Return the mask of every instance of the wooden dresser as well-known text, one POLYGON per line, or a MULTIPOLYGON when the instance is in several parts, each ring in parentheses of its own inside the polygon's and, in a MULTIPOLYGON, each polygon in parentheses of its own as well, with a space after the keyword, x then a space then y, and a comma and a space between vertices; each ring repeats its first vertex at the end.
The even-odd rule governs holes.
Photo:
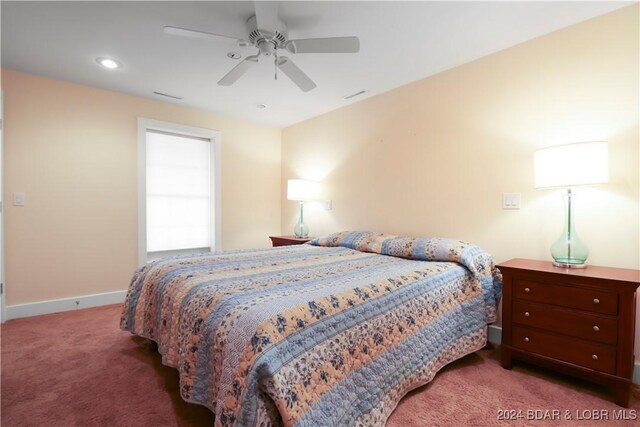
POLYGON ((514 358, 557 370, 599 383, 611 386, 615 389, 615 403, 624 407, 628 406, 634 361, 635 291, 640 285, 640 271, 636 270, 589 266, 583 269, 566 269, 554 267, 551 262, 520 259, 513 259, 497 266, 503 275, 502 342, 501 365, 510 370, 514 358))
POLYGON ((312 237, 302 238, 298 238, 294 236, 269 236, 272 242, 273 247, 285 246, 294 245, 298 245, 303 244, 313 239, 312 237))

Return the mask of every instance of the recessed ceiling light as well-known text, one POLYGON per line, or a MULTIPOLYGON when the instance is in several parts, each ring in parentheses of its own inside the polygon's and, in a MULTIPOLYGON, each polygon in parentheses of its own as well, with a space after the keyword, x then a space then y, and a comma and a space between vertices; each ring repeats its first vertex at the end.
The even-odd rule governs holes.
POLYGON ((96 58, 96 62, 102 66, 108 69, 118 69, 123 67, 122 63, 116 60, 110 58, 102 57, 98 57, 100 58, 96 58))
POLYGON ((227 55, 229 58, 234 59, 239 59, 243 56, 236 52, 228 52, 227 55))
POLYGON ((267 105, 265 104, 259 103, 254 105, 258 109, 266 109, 267 107, 267 105))

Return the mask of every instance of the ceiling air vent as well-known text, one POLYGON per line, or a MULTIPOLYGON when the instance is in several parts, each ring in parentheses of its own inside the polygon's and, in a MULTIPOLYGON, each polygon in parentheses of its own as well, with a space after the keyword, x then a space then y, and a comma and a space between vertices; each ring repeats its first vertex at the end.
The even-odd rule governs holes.
POLYGON ((184 98, 177 96, 168 94, 160 92, 154 91, 153 93, 159 96, 167 97, 170 98, 178 100, 182 100, 184 98))
POLYGON ((348 100, 364 94, 368 92, 366 90, 362 90, 353 94, 344 96, 343 99, 348 100))

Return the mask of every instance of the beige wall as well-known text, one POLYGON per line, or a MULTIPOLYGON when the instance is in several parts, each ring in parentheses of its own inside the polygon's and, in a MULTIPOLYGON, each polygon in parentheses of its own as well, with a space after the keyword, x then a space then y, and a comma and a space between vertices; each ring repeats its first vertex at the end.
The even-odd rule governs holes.
POLYGON ((293 228, 297 216, 296 203, 286 200, 286 180, 292 178, 321 179, 328 199, 333 199, 333 211, 325 211, 318 207, 307 210, 305 218, 315 236, 346 229, 364 229, 411 235, 447 236, 475 242, 492 253, 499 262, 515 257, 550 259, 549 246, 560 235, 563 218, 562 191, 533 189, 533 151, 541 147, 570 142, 604 140, 610 143, 610 183, 596 187, 577 189, 576 229, 591 249, 589 263, 628 268, 640 268, 639 155, 639 40, 638 4, 531 41, 406 86, 284 129, 282 147, 282 228, 285 232, 293 228), (502 192, 522 192, 522 210, 501 210, 502 192))
POLYGON ((222 243, 224 249, 269 246, 268 234, 280 233, 280 200, 281 130, 196 110, 9 70, 3 70, 2 81, 5 108, 4 151, 5 230, 7 305, 93 294, 126 289, 137 262, 137 116, 218 130, 222 136, 222 243), (14 207, 10 202, 14 191, 26 192, 26 207, 14 207))
POLYGON ((310 205, 305 216, 315 236, 345 229, 369 229, 401 234, 449 236, 476 242, 491 252, 499 262, 514 257, 549 259, 548 248, 561 231, 563 207, 559 191, 533 189, 532 152, 539 147, 576 141, 605 140, 610 142, 610 184, 580 190, 576 218, 578 231, 591 248, 590 263, 640 269, 638 5, 636 5, 526 43, 283 130, 248 123, 200 111, 4 69, 2 85, 5 94, 4 167, 7 305, 126 289, 137 261, 136 116, 141 116, 222 131, 223 201, 223 245, 225 249, 268 246, 267 234, 291 231, 297 217, 296 202, 286 201, 286 179, 299 178, 322 180, 327 198, 333 200, 332 212, 310 205), (513 211, 501 210, 502 192, 522 192, 523 209, 513 211), (21 209, 10 204, 13 191, 26 191, 27 205, 21 209))

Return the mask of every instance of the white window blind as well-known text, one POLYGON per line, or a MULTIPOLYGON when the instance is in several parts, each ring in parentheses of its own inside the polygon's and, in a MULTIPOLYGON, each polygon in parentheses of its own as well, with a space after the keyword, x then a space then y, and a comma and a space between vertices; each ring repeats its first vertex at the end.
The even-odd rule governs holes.
POLYGON ((146 134, 146 207, 147 251, 154 252, 211 247, 212 226, 211 197, 211 140, 148 130, 146 134))

